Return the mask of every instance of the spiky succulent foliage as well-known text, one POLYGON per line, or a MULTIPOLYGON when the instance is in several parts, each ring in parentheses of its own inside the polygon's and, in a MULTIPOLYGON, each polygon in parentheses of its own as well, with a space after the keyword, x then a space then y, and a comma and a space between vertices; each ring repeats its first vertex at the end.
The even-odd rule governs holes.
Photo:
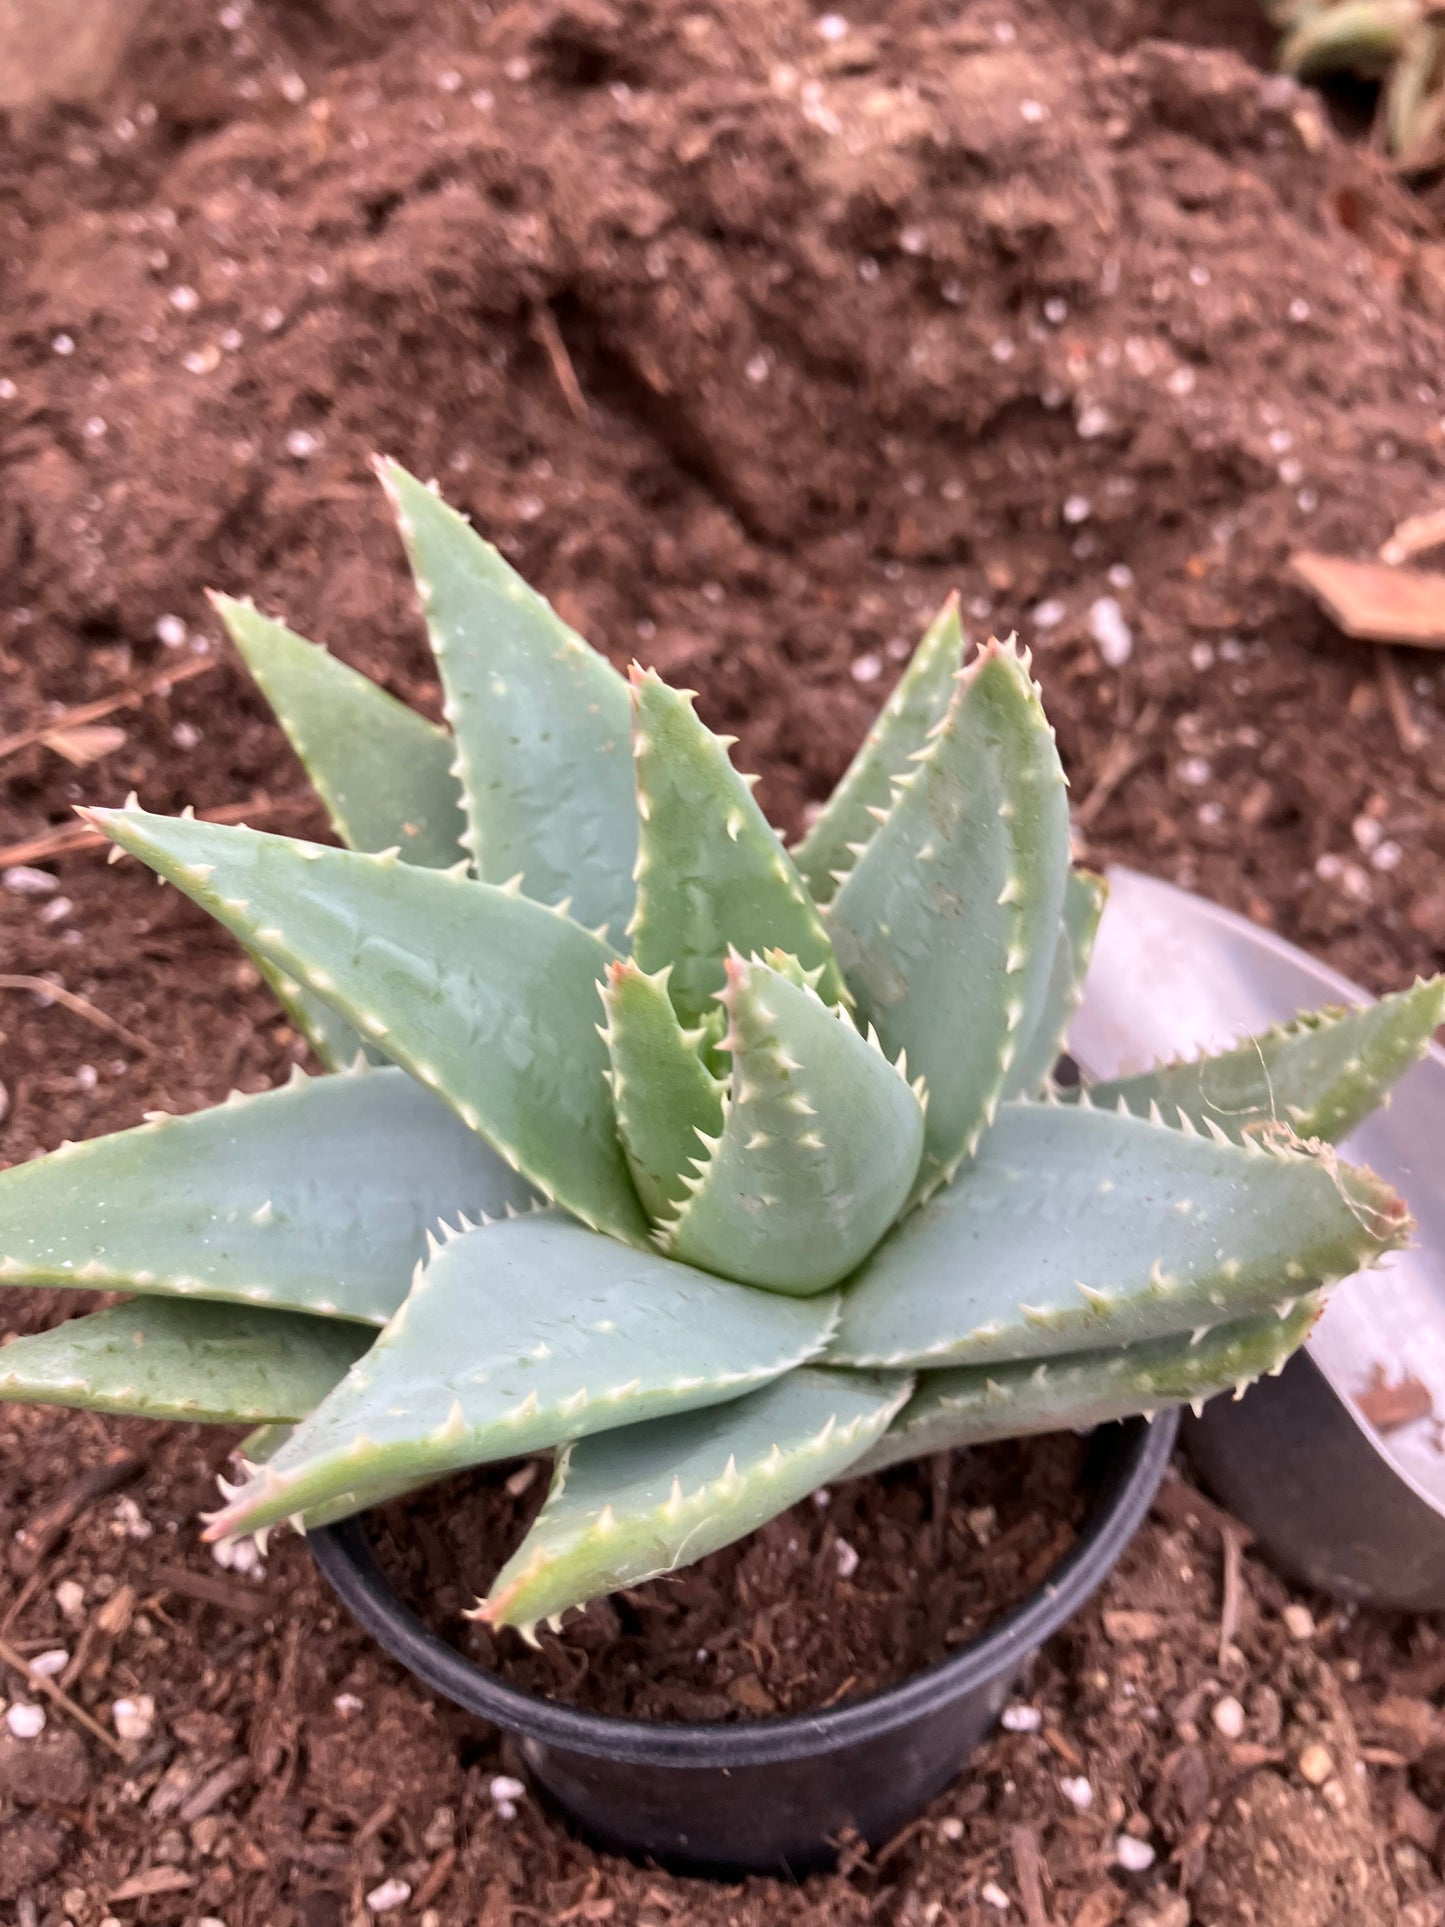
POLYGON ((1347 76, 1381 82, 1380 127, 1385 143, 1400 165, 1411 170, 1438 167, 1445 159, 1445 18, 1435 0, 1265 0, 1265 10, 1283 32, 1277 60, 1284 71, 1312 81, 1347 76))
POLYGON ((0 1279, 137 1294, 0 1352, 0 1396, 268 1427, 209 1536, 331 1520, 470 1464, 555 1450, 551 1496, 479 1611, 520 1628, 726 1544, 828 1478, 969 1441, 1097 1421, 1209 1395, 1282 1365, 1333 1284, 1405 1238, 1406 1208, 1374 1176, 1341 1164, 1328 1142, 1381 1099, 1442 1018, 1439 981, 1363 1011, 1307 1018, 1226 1054, 1081 1093, 1049 1084, 1103 905, 1102 884, 1071 869, 1065 780, 1026 654, 991 640, 968 660, 953 606, 943 611, 830 802, 790 855, 687 695, 638 670, 628 684, 430 490, 384 464, 442 674, 448 730, 437 728, 248 604, 217 605, 328 807, 342 849, 124 808, 89 812, 98 828, 220 919, 256 959, 333 1074, 57 1151, 0 1176, 0 1279))

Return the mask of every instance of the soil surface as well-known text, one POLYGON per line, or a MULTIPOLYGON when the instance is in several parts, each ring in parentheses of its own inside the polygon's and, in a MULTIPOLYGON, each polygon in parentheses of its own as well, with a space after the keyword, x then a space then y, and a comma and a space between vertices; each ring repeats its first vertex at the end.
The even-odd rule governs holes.
POLYGON ((830 1706, 892 1685, 943 1659, 1037 1589, 1067 1552, 1087 1508, 1084 1447, 1071 1435, 996 1446, 825 1488, 744 1540, 659 1581, 592 1602, 566 1619, 561 1637, 539 1626, 536 1646, 466 1618, 531 1524, 546 1492, 545 1468, 537 1462, 483 1468, 389 1509, 376 1544, 381 1562, 417 1615, 475 1659, 516 1685, 594 1712, 659 1720, 737 1721, 830 1706))
MULTIPOLYGON (((1150 0, 1006 0, 813 11, 798 0, 645 6, 628 1, 156 0, 102 103, 16 112, 0 149, 0 821, 3 972, 49 979, 83 1004, 0 988, 4 1159, 272 1082, 303 1049, 224 937, 133 866, 57 850, 79 799, 240 808, 255 824, 314 834, 321 814, 205 611, 206 585, 250 591, 424 708, 438 699, 400 554, 365 462, 378 447, 433 475, 600 646, 692 684, 790 829, 835 778, 932 607, 957 585, 973 633, 1016 626, 1032 645, 1070 771, 1084 852, 1179 879, 1272 924, 1379 989, 1445 961, 1445 783, 1440 662, 1339 639, 1284 576, 1297 543, 1363 556, 1442 493, 1445 260, 1438 186, 1412 200, 1312 97, 1269 75, 1252 5, 1179 11, 1150 0), (85 722, 65 710, 124 690, 133 702, 85 722)), ((1045 1651, 980 1765, 889 1846, 796 1887, 688 1883, 592 1854, 510 1789, 496 1736, 415 1690, 330 1603, 296 1540, 278 1539, 262 1573, 218 1568, 193 1533, 230 1438, 30 1410, 0 1412, 0 1633, 22 1655, 64 1652, 60 1688, 114 1743, 54 1704, 38 1739, 0 1734, 0 1906, 24 1923, 334 1927, 375 1917, 461 1927, 563 1922, 1076 1927, 1430 1927, 1444 1921, 1445 1644, 1440 1627, 1295 1599, 1205 1502, 1173 1483, 1102 1598, 1045 1651)), ((57 1309, 37 1293, 6 1301, 6 1324, 31 1330, 57 1309)))

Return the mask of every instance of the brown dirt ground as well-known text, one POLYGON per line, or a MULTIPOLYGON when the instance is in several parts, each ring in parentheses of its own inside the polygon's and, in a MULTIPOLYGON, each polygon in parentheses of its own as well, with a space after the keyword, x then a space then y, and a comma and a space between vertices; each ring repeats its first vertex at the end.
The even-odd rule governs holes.
MULTIPOLYGON (((442 483, 617 660, 635 653, 698 686, 709 721, 736 730, 772 811, 791 827, 834 778, 929 609, 957 584, 974 631, 1016 624, 1035 645, 1092 858, 1126 858, 1247 909, 1380 988, 1445 959, 1445 769, 1436 660, 1399 659, 1392 689, 1367 647, 1337 639, 1281 576, 1296 541, 1363 554, 1441 492, 1445 259, 1436 193, 1413 202, 1306 97, 1249 64, 1264 53, 1250 7, 1232 0, 1184 47, 1158 0, 856 5, 840 37, 799 0, 649 8, 628 0, 155 2, 110 99, 16 118, 0 153, 1 734, 214 653, 217 666, 108 719, 124 736, 83 768, 44 744, 5 752, 0 844, 46 837, 79 798, 251 806, 252 821, 319 829, 296 768, 207 622, 204 585, 249 589, 423 706, 437 699, 401 563, 364 459, 383 446, 442 483), (1133 648, 1110 663, 1093 635, 1112 596, 1133 648)), ((56 1712, 42 1743, 0 1744, 0 1900, 20 1920, 335 1927, 386 1877, 412 1885, 400 1917, 468 1927, 571 1921, 1042 1927, 1429 1927, 1445 1918, 1438 1820, 1445 1795, 1445 1645, 1438 1625, 1314 1607, 1313 1635, 1289 1637, 1280 1582, 1246 1553, 1237 1626, 1221 1630, 1225 1543, 1217 1517, 1172 1485, 1103 1599, 1050 1646, 1027 1685, 1040 1730, 1000 1734, 968 1777, 888 1849, 797 1887, 703 1887, 593 1856, 523 1803, 510 1819, 488 1794, 507 1762, 489 1733, 418 1694, 329 1604, 297 1542, 278 1544, 260 1581, 212 1566, 192 1535, 226 1439, 21 1410, 0 1417, 0 1619, 22 1651, 69 1650, 68 1690, 105 1719, 117 1697, 153 1696, 156 1726, 122 1766, 56 1712), (119 1437, 139 1456, 134 1482, 92 1503, 32 1567, 15 1538, 119 1437), (1120 1830, 1147 1836, 1157 1858, 1136 1874, 1116 1862, 1120 1830), (1243 1709, 1237 1738, 1214 1721, 1223 1695, 1243 1709), (1298 1765, 1313 1744, 1329 1757, 1316 1788, 1298 1765), (1060 1786, 1081 1776, 1093 1797, 1081 1813, 1060 1786), (68 1621, 56 1587, 85 1589, 68 1621)), ((126 1028, 130 1042, 24 992, 3 991, 4 1158, 272 1081, 301 1049, 229 945, 172 893, 84 852, 45 863, 47 896, 0 891, 5 971, 52 975, 126 1028)), ((33 1296, 11 1314, 17 1329, 51 1313, 33 1296)))

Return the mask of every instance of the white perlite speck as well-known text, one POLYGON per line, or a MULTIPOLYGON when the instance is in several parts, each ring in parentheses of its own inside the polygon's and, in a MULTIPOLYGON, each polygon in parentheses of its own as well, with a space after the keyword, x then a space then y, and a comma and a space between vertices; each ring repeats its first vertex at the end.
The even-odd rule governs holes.
POLYGON ((1226 1739, 1237 1740, 1242 1736, 1245 1726, 1245 1712, 1238 1699, 1232 1696, 1224 1696, 1213 1707, 1212 1718, 1216 1730, 1226 1739))
POLYGON ((369 1911, 378 1915, 391 1911, 401 1906, 410 1898, 412 1890, 409 1883, 399 1878, 391 1878, 381 1883, 366 1895, 366 1905, 369 1911))
POLYGON ((118 1737, 124 1741, 143 1741, 151 1736, 155 1723, 155 1704, 152 1696, 143 1694, 135 1697, 115 1700, 112 1707, 112 1719, 118 1737))
POLYGON ((1115 1843, 1115 1860, 1122 1869, 1129 1872, 1142 1873, 1152 1866, 1156 1857, 1154 1848, 1146 1841, 1128 1833, 1119 1835, 1115 1843))
POLYGON ((8 893, 23 896, 51 895, 58 888, 58 879, 49 873, 26 865, 8 867, 0 876, 0 882, 8 893))
POLYGON ((1088 628, 1106 664, 1112 668, 1122 667, 1131 658, 1133 646, 1133 632, 1125 618, 1119 601, 1114 596, 1102 596, 1093 601, 1088 614, 1088 628))
POLYGON ((1071 1777, 1066 1776, 1060 1780, 1060 1788, 1068 1802, 1079 1812, 1086 1812, 1092 1807, 1094 1795, 1091 1782, 1083 1776, 1071 1777))
POLYGON ((1016 1733, 1034 1732, 1040 1729, 1042 1722, 1041 1712, 1037 1708, 1023 1704, 1015 1704, 1005 1708, 1001 1718, 1001 1723, 1005 1730, 1016 1733))
POLYGON ((10 1734, 17 1740, 31 1740, 37 1738, 46 1726, 46 1714, 43 1707, 35 1703, 15 1702, 5 1712, 5 1724, 10 1734))
POLYGON ((1048 598, 1035 605, 1031 612, 1031 619, 1035 627, 1042 630, 1054 629, 1063 620, 1067 612, 1065 603, 1057 598, 1048 598))

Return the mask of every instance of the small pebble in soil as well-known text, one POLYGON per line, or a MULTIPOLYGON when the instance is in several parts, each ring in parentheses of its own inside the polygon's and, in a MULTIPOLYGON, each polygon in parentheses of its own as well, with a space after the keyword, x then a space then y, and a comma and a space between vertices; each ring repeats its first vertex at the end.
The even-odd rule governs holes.
POLYGON ((44 1651, 30 1659, 29 1665, 32 1675, 47 1678, 53 1678, 64 1671, 70 1656, 66 1649, 57 1648, 44 1651))
POLYGON ((1108 433, 1113 425, 1112 417, 1101 405, 1089 405, 1082 409, 1076 419, 1076 432, 1080 439, 1088 440, 1097 439, 1108 433))
POLYGON ((857 1571, 860 1560, 857 1550, 846 1540, 839 1538, 835 1543, 834 1551, 839 1577, 845 1581, 852 1578, 857 1571))
POLYGON ((1334 1773, 1334 1762, 1328 1750, 1318 1742, 1313 1742, 1304 1748, 1298 1758, 1297 1764, 1301 1777, 1309 1784, 1316 1787, 1322 1786, 1334 1773))
POLYGON ((1245 1726, 1244 1710, 1237 1698, 1227 1695, 1218 1700, 1213 1708, 1212 1717, 1215 1728, 1227 1740, 1237 1740, 1242 1736, 1245 1726))
POLYGON ((1070 1804, 1076 1811, 1085 1812, 1092 1807, 1094 1794, 1091 1782, 1083 1776, 1065 1776, 1059 1782, 1061 1790, 1070 1804))
POLYGON ((1057 598, 1048 598, 1036 604, 1031 612, 1031 618, 1035 627, 1045 630, 1057 627, 1067 613, 1065 604, 1057 598))
POLYGON ((37 1738, 46 1726, 46 1714, 44 1708, 33 1702, 15 1702, 5 1712, 5 1724, 10 1734, 17 1740, 31 1740, 37 1738))
POLYGON ((58 1583, 55 1589, 55 1599, 62 1616, 69 1621, 76 1621, 84 1611, 85 1593, 83 1586, 73 1579, 64 1579, 58 1583))
POLYGON ((1080 494, 1075 494, 1067 497, 1062 507, 1062 516, 1066 524, 1075 525, 1087 520, 1092 511, 1091 504, 1088 498, 1080 494))
POLYGON ((1118 1865, 1127 1872, 1143 1873, 1153 1865, 1156 1857, 1154 1849, 1149 1842, 1127 1833, 1118 1836, 1115 1842, 1114 1857, 1118 1865))
POLYGON ((1039 1709, 1023 1704, 1014 1704, 1006 1707, 1001 1717, 1001 1724, 1006 1731, 1017 1733, 1035 1732, 1040 1729, 1042 1722, 1042 1715, 1039 1709))
POLYGON ((855 659, 851 666, 851 673, 855 681, 861 684, 870 684, 878 680, 882 670, 881 658, 875 653, 870 652, 855 659))
POLYGON ((333 1703, 334 1709, 345 1718, 361 1713, 364 1709, 364 1701, 353 1693, 344 1692, 335 1696, 333 1703))
POLYGON ((315 454, 320 444, 318 437, 306 430, 297 428, 288 432, 285 438, 286 452, 294 459, 299 461, 308 459, 315 454))
POLYGON ((155 622, 155 633, 159 641, 166 647, 177 648, 184 646, 187 640, 187 630, 185 622, 176 614, 164 614, 155 622))
POLYGON ((1306 1606, 1297 1602, 1292 1602, 1283 1610, 1282 1619, 1285 1629, 1291 1638, 1301 1642, 1311 1640, 1315 1631, 1315 1625, 1312 1613, 1306 1606))
POLYGON ((411 1885, 403 1879, 392 1878, 382 1882, 365 1896, 366 1905, 370 1912, 377 1915, 389 1912, 403 1905, 411 1896, 411 1885))
POLYGON ((994 1881, 987 1881, 980 1889, 980 1898, 988 1905, 1001 1912, 1009 1910, 1010 1902, 1006 1893, 994 1881))
POLYGON ((938 1830, 941 1837, 946 1840, 955 1842, 962 1838, 965 1829, 963 1821, 956 1816, 947 1816, 940 1821, 938 1830))

